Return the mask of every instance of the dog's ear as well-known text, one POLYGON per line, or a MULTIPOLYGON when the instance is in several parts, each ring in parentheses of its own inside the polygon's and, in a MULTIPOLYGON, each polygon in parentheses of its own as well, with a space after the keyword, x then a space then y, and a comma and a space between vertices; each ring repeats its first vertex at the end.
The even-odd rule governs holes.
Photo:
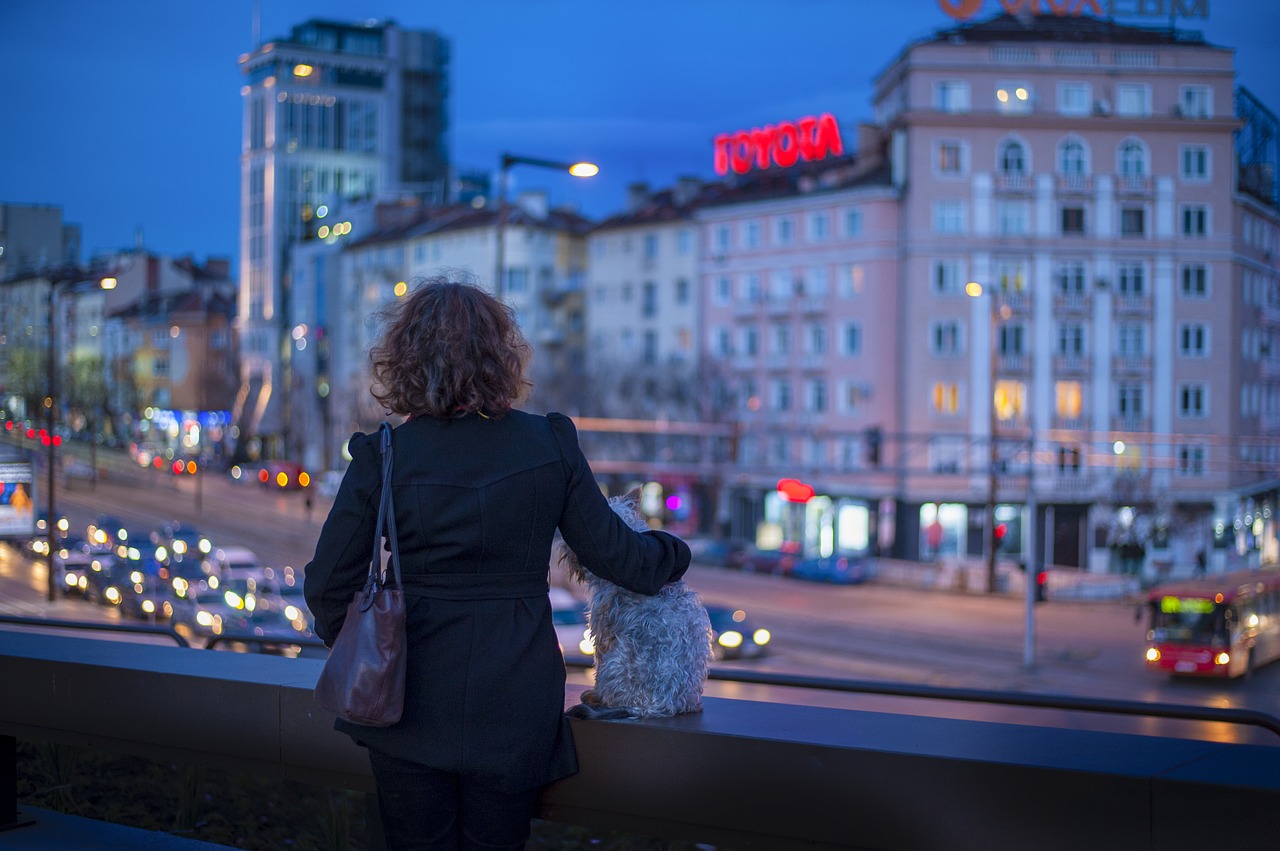
POLYGON ((641 500, 642 492, 641 488, 637 486, 626 492, 622 497, 624 501, 636 506, 639 506, 641 500))

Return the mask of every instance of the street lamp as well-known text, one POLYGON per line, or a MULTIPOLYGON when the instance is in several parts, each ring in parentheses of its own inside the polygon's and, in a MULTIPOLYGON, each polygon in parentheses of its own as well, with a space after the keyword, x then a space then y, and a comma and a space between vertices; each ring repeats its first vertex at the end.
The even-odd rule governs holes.
POLYGON ((497 298, 503 299, 505 263, 505 229, 507 221, 507 188, 509 172, 514 165, 527 165, 565 172, 578 178, 589 178, 598 174, 599 170, 597 165, 587 162, 568 163, 502 153, 498 182, 498 204, 496 228, 496 250, 494 292, 497 298))
MULTIPOLYGON (((997 423, 996 388, 998 373, 998 332, 1001 321, 1008 318, 1011 312, 1008 305, 997 304, 996 293, 993 289, 989 294, 990 339, 989 352, 989 417, 990 449, 987 496, 986 562, 988 592, 994 593, 996 589, 996 544, 994 536, 998 454, 996 436, 997 423)), ((1028 400, 1028 454, 1026 508, 1028 519, 1022 535, 1026 549, 1025 582, 1025 605, 1023 663, 1028 670, 1035 665, 1035 633, 1034 618, 1038 573, 1037 515, 1038 511, 1034 480, 1036 444, 1034 400, 1028 400)), ((969 282, 965 289, 967 296, 978 298, 983 295, 983 286, 976 282, 969 282)))
MULTIPOLYGON (((51 602, 56 599, 58 585, 55 573, 55 555, 57 551, 58 525, 55 483, 56 451, 62 440, 55 432, 55 420, 58 391, 57 351, 57 297, 61 289, 86 280, 84 275, 77 272, 67 277, 49 276, 50 287, 47 312, 47 325, 49 337, 47 356, 47 378, 49 389, 44 401, 46 412, 47 482, 46 556, 47 570, 47 600, 51 602)), ((106 277, 99 280, 98 287, 105 290, 114 289, 117 282, 114 277, 106 277)))

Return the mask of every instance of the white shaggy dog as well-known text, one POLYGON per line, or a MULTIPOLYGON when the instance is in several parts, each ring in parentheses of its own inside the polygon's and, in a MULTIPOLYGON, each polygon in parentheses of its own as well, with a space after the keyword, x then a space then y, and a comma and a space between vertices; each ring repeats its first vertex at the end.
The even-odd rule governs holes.
MULTIPOLYGON (((570 575, 586 585, 590 595, 587 618, 595 649, 595 687, 582 693, 582 702, 567 713, 580 718, 610 719, 672 716, 676 714, 701 711, 703 691, 712 651, 710 621, 698 595, 683 580, 667 584, 653 597, 631 592, 592 574, 581 565, 572 551, 560 542, 560 562, 566 566, 570 575)), ((610 498, 610 505, 633 529, 642 530, 649 528, 637 506, 637 492, 610 498)))

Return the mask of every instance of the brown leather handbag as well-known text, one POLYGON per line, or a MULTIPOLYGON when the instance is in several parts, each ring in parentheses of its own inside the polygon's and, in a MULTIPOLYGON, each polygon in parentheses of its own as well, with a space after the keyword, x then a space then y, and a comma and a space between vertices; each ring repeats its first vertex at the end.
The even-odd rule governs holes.
POLYGON ((391 426, 384 421, 380 430, 380 448, 382 459, 381 492, 372 558, 367 581, 349 605, 345 621, 331 649, 314 691, 315 703, 350 722, 373 727, 391 726, 400 720, 403 709, 407 646, 405 627, 405 608, 395 518, 391 495, 392 447, 391 426), (383 565, 381 551, 384 531, 390 553, 390 571, 383 565))

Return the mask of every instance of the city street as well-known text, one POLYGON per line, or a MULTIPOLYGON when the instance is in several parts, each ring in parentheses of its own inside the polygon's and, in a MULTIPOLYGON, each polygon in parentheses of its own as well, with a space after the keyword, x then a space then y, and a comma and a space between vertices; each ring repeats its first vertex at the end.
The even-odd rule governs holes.
MULTIPOLYGON (((906 683, 936 686, 1259 710, 1275 714, 1280 707, 1280 665, 1272 665, 1250 678, 1230 682, 1174 679, 1148 672, 1142 660, 1146 623, 1136 620, 1134 601, 1052 601, 1036 606, 1036 665, 1031 671, 1023 667, 1024 603, 1019 596, 988 596, 875 585, 835 586, 695 564, 686 578, 708 603, 744 608, 754 625, 767 628, 774 637, 764 658, 716 663, 717 670, 906 683)), ((309 559, 330 500, 317 497, 309 519, 303 494, 232 482, 227 476, 212 475, 202 484, 198 511, 194 478, 116 464, 111 479, 59 485, 59 509, 79 531, 99 512, 150 528, 172 519, 193 523, 219 545, 248 546, 267 564, 302 566, 309 559)), ((720 682, 712 682, 707 694, 950 715, 1076 724, 1093 723, 1061 712, 990 707, 720 682)), ((45 603, 45 565, 32 562, 14 546, 0 553, 0 612, 70 619, 115 619, 118 612, 76 599, 45 603)), ((1195 734, 1230 740, 1241 733, 1205 724, 1195 734)), ((1149 729, 1147 721, 1122 723, 1124 729, 1149 729)), ((1255 740, 1280 742, 1276 736, 1249 734, 1255 740)), ((574 672, 577 681, 586 682, 586 672, 574 672)))

